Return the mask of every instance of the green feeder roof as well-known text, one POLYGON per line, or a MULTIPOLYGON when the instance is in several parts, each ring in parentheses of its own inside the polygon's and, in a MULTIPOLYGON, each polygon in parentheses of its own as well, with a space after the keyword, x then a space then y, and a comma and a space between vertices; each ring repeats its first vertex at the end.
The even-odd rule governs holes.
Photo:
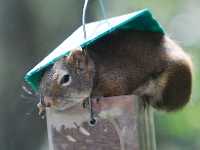
POLYGON ((146 31, 159 32, 164 34, 164 31, 160 24, 153 18, 151 13, 148 9, 145 9, 138 11, 128 14, 120 16, 94 22, 86 24, 87 37, 86 41, 84 38, 82 25, 81 27, 80 27, 73 33, 62 43, 56 48, 47 56, 33 68, 25 75, 25 81, 32 87, 34 91, 37 91, 38 89, 42 74, 48 66, 52 64, 62 57, 69 54, 70 50, 79 47, 83 48, 102 38, 110 33, 114 32, 118 30, 126 30, 133 29, 137 30, 146 31))

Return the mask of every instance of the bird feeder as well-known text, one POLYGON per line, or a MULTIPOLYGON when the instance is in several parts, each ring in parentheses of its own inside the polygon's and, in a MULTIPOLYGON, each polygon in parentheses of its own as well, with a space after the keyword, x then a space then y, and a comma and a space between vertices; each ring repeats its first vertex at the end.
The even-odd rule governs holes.
POLYGON ((84 48, 88 47, 98 40, 99 40, 110 34, 119 30, 136 30, 143 31, 158 32, 164 34, 164 31, 160 24, 154 19, 151 13, 148 9, 144 9, 139 11, 138 11, 128 14, 108 19, 90 23, 86 24, 85 29, 86 27, 87 33, 87 39, 84 38, 83 27, 83 26, 79 27, 77 30, 55 49, 39 63, 25 75, 25 81, 31 86, 33 90, 37 91, 40 83, 41 77, 46 68, 52 64, 53 64, 59 59, 64 56, 68 55, 71 52, 69 51, 78 47, 84 48))
POLYGON ((77 105, 66 110, 61 112, 51 108, 47 108, 47 122, 48 130, 49 144, 50 150, 156 150, 154 130, 152 114, 148 107, 144 110, 144 105, 138 96, 130 95, 128 96, 119 96, 113 97, 103 98, 98 102, 94 102, 94 111, 98 113, 98 117, 96 125, 94 126, 89 125, 88 121, 90 115, 87 110, 83 108, 81 104, 77 104, 77 105))
MULTIPOLYGON (((77 105, 64 111, 58 111, 51 108, 47 109, 47 116, 48 134, 50 146, 50 150, 155 150, 155 142, 153 122, 149 107, 144 108, 144 104, 141 104, 141 101, 139 97, 132 95, 124 96, 103 98, 99 103, 94 103, 94 108, 99 117, 95 126, 89 126, 88 121, 90 116, 87 110, 82 108, 81 105, 77 105)), ((48 66, 54 63, 60 58, 69 54, 72 49, 79 47, 83 48, 90 47, 90 45, 109 34, 121 30, 133 30, 131 29, 142 31, 158 32, 162 34, 165 34, 163 29, 157 21, 153 18, 151 12, 147 9, 146 9, 124 15, 86 24, 85 28, 87 31, 87 39, 84 38, 83 30, 83 26, 80 27, 60 45, 55 49, 37 65, 26 74, 25 79, 28 84, 37 92, 42 75, 48 66)))

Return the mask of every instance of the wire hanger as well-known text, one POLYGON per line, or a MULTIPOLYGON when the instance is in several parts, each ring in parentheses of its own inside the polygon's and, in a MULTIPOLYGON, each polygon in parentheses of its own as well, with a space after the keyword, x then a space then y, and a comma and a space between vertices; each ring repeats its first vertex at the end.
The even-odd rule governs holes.
MULTIPOLYGON (((82 17, 82 25, 84 40, 87 40, 87 36, 86 25, 86 14, 88 3, 89 0, 85 0, 83 8, 82 17)), ((91 126, 95 126, 95 125, 97 121, 95 117, 94 118, 94 113, 92 101, 91 97, 89 95, 88 100, 89 104, 90 116, 89 125, 91 126)), ((104 5, 102 0, 98 0, 99 2, 99 4, 101 8, 102 14, 105 20, 107 18, 105 12, 105 10, 104 5)), ((86 55, 87 52, 87 47, 83 50, 86 55)))

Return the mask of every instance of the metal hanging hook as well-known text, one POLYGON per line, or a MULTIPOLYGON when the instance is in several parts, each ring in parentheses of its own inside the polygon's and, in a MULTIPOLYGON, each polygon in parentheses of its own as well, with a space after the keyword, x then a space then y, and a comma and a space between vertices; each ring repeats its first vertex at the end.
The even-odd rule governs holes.
MULTIPOLYGON (((85 25, 86 12, 88 4, 88 0, 85 0, 82 14, 82 21, 83 31, 85 41, 87 38, 86 26, 85 25)), ((90 97, 89 95, 88 102, 89 100, 90 117, 89 124, 90 126, 94 126, 96 123, 96 117, 95 119, 93 109, 92 102, 90 97)), ((86 51, 85 52, 86 54, 86 51)))
MULTIPOLYGON (((86 14, 88 3, 89 0, 85 0, 83 8, 82 17, 82 24, 83 30, 84 40, 88 39, 87 38, 87 34, 86 27, 85 23, 86 25, 86 14)), ((94 113, 92 101, 89 95, 88 102, 89 102, 90 118, 89 125, 91 126, 95 126, 95 125, 97 121, 98 120, 94 117, 94 113)), ((99 0, 99 4, 102 12, 102 14, 105 20, 107 18, 105 12, 104 5, 102 0, 99 0)), ((86 52, 86 49, 88 48, 85 48, 85 50, 83 50, 86 55, 87 50, 86 52)))
POLYGON ((89 105, 90 109, 89 107, 90 111, 90 116, 89 125, 91 126, 95 126, 97 121, 97 120, 94 116, 93 106, 91 98, 89 96, 89 105))
POLYGON ((88 4, 88 0, 85 0, 82 14, 82 23, 84 36, 85 41, 87 38, 87 36, 85 24, 86 12, 88 4))

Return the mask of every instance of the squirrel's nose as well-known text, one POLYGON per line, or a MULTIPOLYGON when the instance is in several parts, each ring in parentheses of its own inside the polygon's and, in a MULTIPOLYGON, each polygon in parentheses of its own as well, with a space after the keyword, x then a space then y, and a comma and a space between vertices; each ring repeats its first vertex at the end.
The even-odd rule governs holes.
POLYGON ((46 106, 47 107, 51 107, 54 103, 52 99, 53 98, 51 98, 47 96, 44 97, 44 102, 46 106))

